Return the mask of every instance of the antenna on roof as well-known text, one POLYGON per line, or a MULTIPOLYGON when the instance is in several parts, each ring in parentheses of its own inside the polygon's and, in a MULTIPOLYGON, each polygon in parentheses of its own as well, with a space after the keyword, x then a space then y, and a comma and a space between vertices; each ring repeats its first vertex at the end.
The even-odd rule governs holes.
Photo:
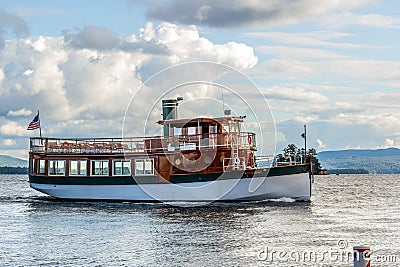
POLYGON ((222 98, 222 109, 225 115, 227 115, 225 113, 224 98, 223 88, 221 88, 222 98))

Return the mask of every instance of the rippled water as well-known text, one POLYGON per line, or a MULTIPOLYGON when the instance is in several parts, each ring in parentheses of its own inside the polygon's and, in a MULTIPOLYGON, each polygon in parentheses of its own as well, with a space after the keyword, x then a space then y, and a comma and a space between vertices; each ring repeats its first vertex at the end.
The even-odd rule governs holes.
POLYGON ((27 176, 1 175, 0 180, 0 266, 171 266, 352 266, 352 246, 362 244, 372 246, 372 266, 400 266, 400 175, 358 175, 318 176, 314 185, 312 203, 295 203, 289 199, 254 203, 229 203, 195 207, 176 207, 165 204, 111 203, 101 202, 74 202, 56 201, 30 189, 27 180, 27 176))

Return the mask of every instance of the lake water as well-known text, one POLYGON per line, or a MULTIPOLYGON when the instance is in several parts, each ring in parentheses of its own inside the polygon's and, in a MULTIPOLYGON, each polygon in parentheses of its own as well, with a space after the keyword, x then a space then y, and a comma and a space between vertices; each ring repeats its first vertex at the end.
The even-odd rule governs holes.
POLYGON ((193 266, 352 266, 352 246, 357 245, 370 245, 372 253, 371 260, 372 266, 400 266, 400 175, 343 175, 317 176, 313 188, 312 203, 297 203, 287 199, 254 203, 229 203, 195 207, 178 207, 165 204, 112 203, 100 202, 74 202, 56 201, 30 189, 25 175, 0 175, 0 266, 193 266))

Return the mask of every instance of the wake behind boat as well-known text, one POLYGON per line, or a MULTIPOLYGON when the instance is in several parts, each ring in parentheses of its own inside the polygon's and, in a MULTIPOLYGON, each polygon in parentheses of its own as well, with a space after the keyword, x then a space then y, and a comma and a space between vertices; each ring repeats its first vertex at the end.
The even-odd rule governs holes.
POLYGON ((62 138, 34 137, 30 138, 29 168, 29 181, 32 188, 56 198, 84 200, 151 201, 252 201, 287 197, 309 202, 311 194, 311 172, 310 161, 303 158, 298 162, 279 162, 273 157, 256 157, 256 133, 242 131, 245 116, 229 116, 214 118, 177 119, 178 99, 163 100, 163 119, 158 122, 164 129, 164 136, 109 138, 80 138, 76 139, 62 138))

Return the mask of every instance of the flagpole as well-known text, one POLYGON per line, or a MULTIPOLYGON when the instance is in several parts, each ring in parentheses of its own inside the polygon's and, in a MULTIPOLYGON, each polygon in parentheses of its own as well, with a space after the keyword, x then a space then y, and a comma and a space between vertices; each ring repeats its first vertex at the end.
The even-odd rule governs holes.
POLYGON ((42 146, 43 144, 42 133, 41 129, 41 125, 39 111, 38 109, 39 126, 40 139, 41 141, 40 140, 41 144, 42 146))
POLYGON ((39 124, 40 138, 42 138, 42 134, 41 127, 40 119, 39 110, 38 111, 39 124))
POLYGON ((304 153, 305 159, 306 161, 307 153, 307 138, 306 125, 304 125, 304 153))

